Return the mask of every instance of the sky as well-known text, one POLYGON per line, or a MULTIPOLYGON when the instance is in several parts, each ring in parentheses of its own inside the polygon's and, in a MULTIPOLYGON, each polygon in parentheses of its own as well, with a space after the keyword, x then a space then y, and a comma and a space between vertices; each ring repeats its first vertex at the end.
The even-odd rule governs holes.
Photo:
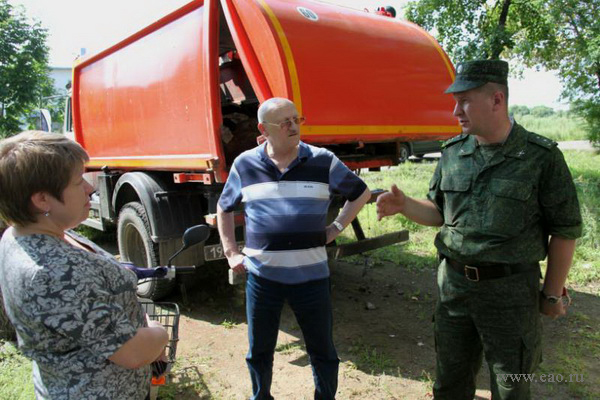
MULTIPOLYGON (((70 67, 74 59, 84 47, 88 55, 96 53, 134 33, 170 12, 185 4, 190 0, 11 0, 7 0, 12 6, 23 5, 28 16, 41 22, 43 26, 49 30, 48 44, 50 48, 50 66, 70 67)), ((509 78, 510 95, 508 103, 530 106, 545 105, 558 109, 567 107, 557 102, 562 87, 554 72, 525 70, 522 79, 509 78)), ((321 1, 353 8, 374 11, 378 6, 391 5, 397 9, 399 15, 403 4, 408 0, 321 0, 321 1)))

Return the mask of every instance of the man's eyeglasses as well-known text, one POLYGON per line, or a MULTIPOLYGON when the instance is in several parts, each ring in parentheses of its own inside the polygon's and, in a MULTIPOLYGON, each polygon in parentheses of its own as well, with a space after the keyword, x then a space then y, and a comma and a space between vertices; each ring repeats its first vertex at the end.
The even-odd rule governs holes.
POLYGON ((280 123, 277 123, 263 122, 263 124, 278 126, 283 130, 287 130, 291 128, 293 122, 297 125, 301 125, 305 123, 306 119, 305 117, 301 116, 299 117, 295 117, 287 120, 280 123))

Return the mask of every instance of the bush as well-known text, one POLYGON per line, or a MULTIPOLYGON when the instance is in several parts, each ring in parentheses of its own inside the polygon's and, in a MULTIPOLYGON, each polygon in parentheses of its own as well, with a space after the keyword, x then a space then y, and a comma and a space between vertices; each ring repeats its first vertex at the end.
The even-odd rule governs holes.
POLYGON ((583 117, 587 124, 588 128, 588 139, 595 147, 600 148, 600 98, 596 99, 582 100, 573 103, 573 107, 574 111, 583 117))
POLYGON ((550 107, 544 106, 536 106, 531 109, 531 115, 542 118, 551 116, 554 114, 554 110, 550 107))
POLYGON ((524 115, 529 115, 531 111, 530 110, 527 106, 521 105, 514 105, 516 106, 511 106, 509 110, 509 114, 512 116, 517 115, 523 116, 524 115))

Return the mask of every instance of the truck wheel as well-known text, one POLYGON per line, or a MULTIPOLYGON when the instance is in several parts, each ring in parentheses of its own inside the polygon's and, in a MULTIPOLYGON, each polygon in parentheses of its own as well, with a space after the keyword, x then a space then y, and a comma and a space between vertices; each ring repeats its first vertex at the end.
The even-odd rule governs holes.
POLYGON ((407 144, 400 144, 398 147, 398 159, 400 163, 403 163, 408 160, 408 159, 410 155, 410 150, 407 144))
MULTIPOLYGON (((131 262, 139 267, 143 267, 150 268, 158 266, 159 258, 158 244, 152 241, 150 233, 150 226, 146 212, 143 206, 138 202, 130 202, 123 206, 119 214, 117 228, 117 232, 118 244, 121 260, 131 262)), ((137 291, 138 296, 157 300, 167 295, 173 288, 175 284, 175 279, 162 279, 149 279, 139 280, 137 291)))

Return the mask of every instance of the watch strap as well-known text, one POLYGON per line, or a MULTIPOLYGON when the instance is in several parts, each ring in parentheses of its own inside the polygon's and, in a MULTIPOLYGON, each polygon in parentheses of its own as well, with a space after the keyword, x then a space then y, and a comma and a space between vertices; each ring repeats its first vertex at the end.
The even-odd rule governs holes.
POLYGON ((547 301, 552 304, 555 304, 562 300, 561 299, 562 296, 557 296, 547 295, 542 291, 541 290, 541 294, 543 298, 547 301))
POLYGON ((339 221, 335 220, 332 223, 332 224, 335 228, 341 232, 344 230, 344 227, 339 221))

